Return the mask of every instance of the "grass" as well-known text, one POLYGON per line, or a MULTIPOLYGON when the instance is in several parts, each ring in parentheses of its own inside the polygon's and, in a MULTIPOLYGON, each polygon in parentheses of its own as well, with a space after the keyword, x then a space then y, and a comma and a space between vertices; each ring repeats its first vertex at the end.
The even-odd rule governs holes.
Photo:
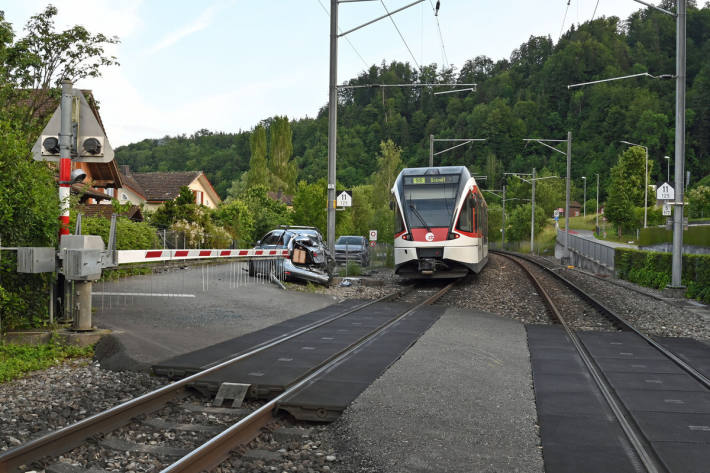
POLYGON ((50 343, 42 345, 30 345, 0 344, 0 384, 18 378, 29 372, 46 368, 57 365, 70 358, 89 357, 93 355, 93 347, 80 347, 60 344, 52 340, 50 343))
POLYGON ((339 268, 339 277, 345 277, 347 273, 347 277, 353 276, 353 277, 362 275, 362 270, 361 265, 357 263, 352 261, 348 261, 346 266, 339 268))
MULTIPOLYGON (((586 217, 581 216, 577 217, 570 217, 570 229, 587 230, 594 231, 596 226, 596 214, 591 214, 586 217)), ((559 222, 560 229, 565 229, 565 218, 560 215, 559 222)), ((600 215, 600 225, 602 224, 602 220, 600 215)))

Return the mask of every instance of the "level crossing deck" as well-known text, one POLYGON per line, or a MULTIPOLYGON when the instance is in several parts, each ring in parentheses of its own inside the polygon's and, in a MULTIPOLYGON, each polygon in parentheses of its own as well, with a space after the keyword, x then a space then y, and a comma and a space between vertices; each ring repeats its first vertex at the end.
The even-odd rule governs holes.
MULTIPOLYGON (((272 398, 344 349, 358 343, 372 331, 386 324, 409 307, 406 303, 379 302, 297 336, 203 377, 194 383, 195 387, 206 392, 217 392, 222 383, 249 384, 249 398, 272 398)), ((347 358, 280 404, 280 408, 303 420, 333 421, 374 380, 402 355, 443 313, 443 307, 425 306, 389 326, 347 358)), ((364 301, 349 301, 325 308, 219 344, 179 356, 155 365, 153 369, 156 374, 176 378, 194 373, 263 344, 281 335, 294 333, 303 327, 328 318, 358 306, 364 301)))

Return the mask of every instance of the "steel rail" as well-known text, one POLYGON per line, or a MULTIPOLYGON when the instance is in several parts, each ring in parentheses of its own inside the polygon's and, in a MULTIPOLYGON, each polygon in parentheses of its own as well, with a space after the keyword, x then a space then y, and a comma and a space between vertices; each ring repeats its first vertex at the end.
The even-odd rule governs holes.
MULTIPOLYGON (((710 390, 710 379, 681 359, 675 353, 641 332, 622 317, 609 308, 600 301, 587 294, 583 289, 557 272, 553 271, 549 268, 539 262, 524 255, 515 255, 515 257, 521 258, 544 269, 561 281, 574 291, 622 326, 625 329, 634 333, 675 363, 706 388, 710 390)), ((498 254, 505 254, 499 251, 498 254)))
POLYGON ((169 401, 183 394, 186 386, 213 372, 254 355, 269 348, 374 304, 385 301, 411 291, 409 287, 409 291, 401 290, 372 301, 365 302, 353 308, 318 322, 312 323, 298 330, 262 343, 249 351, 209 367, 204 370, 150 392, 79 421, 73 424, 42 436, 0 454, 0 473, 10 473, 20 466, 40 458, 57 455, 72 449, 93 435, 110 431, 124 425, 136 416, 156 410, 169 401))
MULTIPOLYGON (((543 286, 527 267, 518 259, 518 255, 512 255, 499 252, 495 252, 515 262, 523 269, 535 286, 554 316, 562 326, 581 358, 620 425, 639 458, 649 473, 660 473, 666 471, 662 464, 649 444, 634 422, 631 416, 614 393, 590 355, 575 332, 571 329, 543 286)), ((524 260, 533 263, 525 257, 524 260)))
POLYGON ((421 307, 433 303, 449 291, 459 281, 453 281, 436 293, 423 301, 365 335, 348 347, 330 357, 309 373, 291 385, 282 393, 266 403, 252 413, 177 461, 161 471, 161 473, 195 473, 215 468, 225 460, 236 447, 251 440, 261 428, 267 425, 273 418, 274 413, 280 401, 293 394, 336 365, 345 357, 365 344, 373 337, 385 330, 393 324, 406 317, 421 307), (250 433, 251 437, 245 434, 245 430, 250 433))

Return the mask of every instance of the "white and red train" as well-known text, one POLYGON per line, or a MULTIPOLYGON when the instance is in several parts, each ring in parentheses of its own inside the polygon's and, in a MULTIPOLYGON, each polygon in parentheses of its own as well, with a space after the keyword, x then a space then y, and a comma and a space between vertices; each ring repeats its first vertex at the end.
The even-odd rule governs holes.
POLYGON ((466 167, 460 166, 408 168, 401 171, 392 189, 395 208, 394 239, 394 260, 396 273, 407 278, 452 278, 463 277, 471 271, 479 273, 488 261, 487 206, 480 189, 466 167))

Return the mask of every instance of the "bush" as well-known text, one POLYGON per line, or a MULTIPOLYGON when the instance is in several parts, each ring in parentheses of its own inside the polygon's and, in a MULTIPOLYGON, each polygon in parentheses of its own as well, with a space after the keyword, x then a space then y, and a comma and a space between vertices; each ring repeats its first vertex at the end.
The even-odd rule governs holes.
MULTIPOLYGON (((615 269, 618 277, 644 286, 662 289, 671 283, 672 254, 659 252, 643 251, 625 248, 615 248, 615 269)), ((682 284, 687 287, 686 296, 710 303, 710 255, 684 254, 682 264, 682 284)))
MULTIPOLYGON (((135 222, 125 217, 117 217, 116 228, 116 250, 150 249, 159 247, 159 243, 155 228, 144 222, 135 222)), ((87 235, 98 235, 102 237, 105 245, 109 242, 110 220, 103 217, 88 217, 82 216, 82 234, 87 235)), ((73 210, 69 228, 74 229, 76 216, 73 210)))
MULTIPOLYGON (((639 245, 647 246, 662 243, 671 243, 673 240, 673 230, 668 230, 664 227, 652 227, 640 230, 639 245)), ((683 231, 683 241, 685 245, 705 247, 710 247, 710 226, 689 226, 688 229, 683 231)))

